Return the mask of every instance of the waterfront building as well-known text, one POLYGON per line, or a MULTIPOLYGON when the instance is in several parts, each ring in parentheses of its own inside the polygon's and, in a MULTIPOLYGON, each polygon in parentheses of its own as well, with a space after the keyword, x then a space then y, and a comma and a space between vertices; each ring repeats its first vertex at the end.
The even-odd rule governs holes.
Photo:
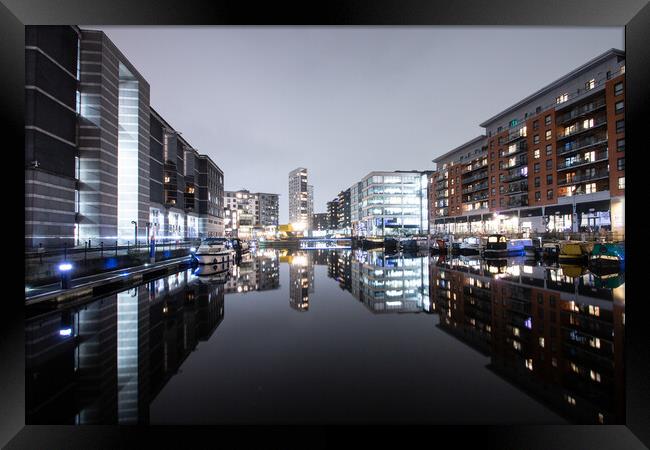
POLYGON ((625 52, 612 49, 607 51, 480 124, 485 130, 485 135, 434 160, 438 164, 432 231, 463 232, 473 230, 516 232, 581 232, 612 231, 619 238, 624 236, 625 144, 624 98, 625 86, 625 52), (467 154, 464 147, 481 143, 480 154, 467 154), (452 195, 451 179, 455 182, 452 195), (475 223, 481 213, 480 223, 475 223))
POLYGON ((336 230, 338 227, 338 196, 331 201, 327 202, 328 227, 328 229, 332 230, 336 230))
POLYGON ((80 29, 72 26, 26 26, 25 31, 25 247, 74 245, 78 236, 79 188, 79 155, 77 130, 79 63, 79 51, 80 29))
POLYGON ((301 252, 290 256, 289 264, 289 301, 290 307, 299 311, 308 311, 309 307, 309 294, 314 292, 314 269, 312 261, 313 256, 311 252, 301 252))
POLYGON ((312 222, 311 222, 314 212, 314 192, 313 185, 309 185, 307 186, 308 198, 308 229, 311 230, 312 228, 312 222))
POLYGON ((345 190, 340 192, 339 192, 337 200, 336 223, 336 229, 342 231, 347 234, 350 230, 351 226, 351 192, 349 188, 345 190))
MULTIPOLYGON (((300 227, 307 228, 309 224, 310 216, 310 199, 307 178, 307 168, 297 168, 289 173, 289 223, 294 225, 298 223, 300 227)), ((313 211, 313 202, 312 209, 313 211)))
POLYGON ((326 232, 329 228, 329 218, 328 213, 316 213, 312 215, 311 223, 312 223, 311 231, 317 231, 326 232))
POLYGON ((182 239, 211 235, 223 235, 222 201, 223 191, 223 172, 206 155, 201 155, 149 105, 149 84, 103 32, 70 26, 26 26, 25 204, 25 248, 85 245, 88 240, 91 245, 145 241, 150 237, 182 239))
POLYGON ((224 198, 224 213, 225 229, 226 235, 246 239, 250 239, 261 233, 269 232, 274 233, 277 229, 278 223, 279 197, 277 194, 263 193, 252 193, 245 189, 237 191, 225 191, 224 198))
POLYGON ((424 233, 428 233, 428 184, 427 177, 429 172, 417 171, 393 171, 391 172, 371 172, 358 183, 350 188, 350 205, 352 233, 357 236, 370 236, 374 237, 393 236, 404 236, 424 233))

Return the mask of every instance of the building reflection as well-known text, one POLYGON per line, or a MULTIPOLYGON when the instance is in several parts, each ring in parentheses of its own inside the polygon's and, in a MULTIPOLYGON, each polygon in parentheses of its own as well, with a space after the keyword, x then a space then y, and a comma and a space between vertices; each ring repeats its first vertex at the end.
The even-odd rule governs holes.
POLYGON ((428 268, 428 257, 405 257, 401 255, 387 255, 382 252, 371 252, 356 252, 350 261, 350 293, 374 313, 407 312, 428 312, 430 303, 428 289, 429 281, 428 268))
POLYGON ((227 294, 234 293, 243 293, 253 291, 261 291, 277 289, 280 287, 279 270, 279 257, 277 251, 273 250, 258 250, 255 254, 249 253, 244 255, 240 261, 231 268, 230 275, 226 283, 225 288, 227 294))
POLYGON ((52 312, 26 320, 26 424, 125 424, 148 423, 150 402, 156 396, 200 342, 208 339, 224 318, 224 283, 201 281, 188 270, 80 306, 52 312))
POLYGON ((440 314, 439 327, 490 358, 489 369, 548 405, 572 421, 579 423, 624 423, 624 395, 623 348, 625 313, 624 274, 603 280, 584 270, 573 267, 547 267, 510 260, 486 263, 477 258, 455 258, 451 259, 431 257, 430 278, 432 307, 440 314))
POLYGON ((308 311, 309 307, 309 294, 314 292, 315 287, 314 284, 313 252, 295 252, 287 257, 287 261, 289 265, 289 280, 290 284, 289 291, 290 297, 289 301, 290 307, 299 311, 308 311))

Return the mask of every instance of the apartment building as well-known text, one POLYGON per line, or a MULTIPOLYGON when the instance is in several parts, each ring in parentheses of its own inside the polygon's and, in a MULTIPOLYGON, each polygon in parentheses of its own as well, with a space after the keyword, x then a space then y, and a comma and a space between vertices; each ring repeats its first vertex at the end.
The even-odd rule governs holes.
POLYGON ((301 225, 308 228, 310 218, 313 211, 313 203, 310 199, 310 192, 307 179, 308 173, 306 168, 297 168, 289 173, 289 222, 292 224, 303 224, 301 225))
POLYGON ((279 195, 267 193, 252 193, 245 189, 237 191, 225 191, 224 196, 224 213, 225 229, 226 235, 239 237, 243 239, 252 239, 255 230, 259 230, 276 229, 278 224, 279 195))
POLYGON ((471 231, 541 232, 624 231, 625 147, 624 91, 625 55, 623 51, 611 49, 480 124, 486 133, 436 159, 437 175, 431 182, 436 190, 433 196, 432 231, 466 232, 471 231))

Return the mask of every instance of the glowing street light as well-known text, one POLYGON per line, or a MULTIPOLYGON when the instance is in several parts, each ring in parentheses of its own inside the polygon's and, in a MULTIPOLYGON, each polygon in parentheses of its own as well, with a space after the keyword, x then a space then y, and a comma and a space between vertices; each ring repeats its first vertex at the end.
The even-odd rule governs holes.
POLYGON ((63 262, 57 267, 60 273, 61 279, 61 289, 68 289, 70 286, 70 275, 73 267, 71 263, 67 262, 63 262))

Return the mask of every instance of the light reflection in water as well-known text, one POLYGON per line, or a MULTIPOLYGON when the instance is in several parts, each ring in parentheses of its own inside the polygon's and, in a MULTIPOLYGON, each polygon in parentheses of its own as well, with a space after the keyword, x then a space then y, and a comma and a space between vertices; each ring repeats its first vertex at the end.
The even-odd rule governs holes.
POLYGON ((294 251, 263 250, 243 258, 234 267, 204 266, 187 270, 152 281, 132 289, 60 311, 52 311, 26 321, 27 423, 148 423, 150 403, 177 372, 192 351, 201 349, 201 342, 209 340, 224 318, 226 293, 231 302, 248 293, 278 290, 281 286, 280 267, 284 264, 288 272, 289 314, 299 311, 311 315, 310 304, 315 299, 315 266, 322 266, 330 280, 374 314, 415 313, 434 314, 432 324, 489 358, 488 369, 576 423, 624 423, 623 341, 625 317, 624 273, 599 277, 583 268, 571 266, 547 267, 525 259, 482 260, 478 258, 450 258, 342 250, 294 251))

